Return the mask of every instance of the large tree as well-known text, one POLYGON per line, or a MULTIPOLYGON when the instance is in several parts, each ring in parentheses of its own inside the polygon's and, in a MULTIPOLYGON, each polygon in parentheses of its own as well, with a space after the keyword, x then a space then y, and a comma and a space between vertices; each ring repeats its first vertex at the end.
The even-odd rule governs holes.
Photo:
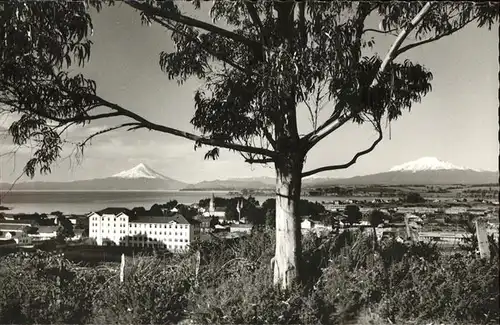
POLYGON ((212 147, 205 157, 216 158, 221 147, 241 153, 247 163, 268 163, 274 165, 276 172, 276 250, 274 262, 274 281, 281 287, 286 288, 301 275, 301 240, 299 220, 296 213, 303 178, 320 172, 348 168, 360 157, 372 151, 383 138, 381 123, 383 117, 393 121, 431 90, 431 73, 418 63, 400 59, 411 49, 436 41, 459 30, 470 23, 476 23, 479 27, 497 22, 499 7, 496 3, 379 2, 319 1, 309 2, 273 1, 210 1, 210 20, 200 20, 193 13, 201 7, 201 1, 182 2, 166 1, 120 1, 137 10, 146 24, 158 24, 170 32, 176 49, 170 53, 161 53, 159 62, 162 70, 171 78, 181 83, 192 77, 203 79, 203 85, 195 94, 195 113, 191 122, 200 134, 188 133, 166 125, 161 125, 134 112, 134 108, 116 104, 99 95, 97 84, 80 74, 70 74, 68 68, 73 64, 81 65, 90 57, 91 43, 88 38, 91 22, 88 6, 101 7, 101 1, 9 1, 1 2, 0 33, 0 102, 4 111, 21 114, 21 118, 10 126, 9 131, 18 146, 32 142, 37 148, 25 168, 26 175, 33 176, 37 170, 50 173, 50 166, 59 158, 64 142, 62 130, 73 124, 86 124, 92 121, 120 117, 128 120, 95 134, 77 145, 82 150, 91 138, 118 129, 144 129, 167 133, 195 141, 197 147, 204 145, 212 147), (307 153, 319 142, 348 123, 371 123, 378 136, 372 145, 356 154, 344 164, 326 166, 311 170, 303 170, 307 153), (375 44, 371 36, 376 33, 396 36, 392 45, 382 57, 367 51, 375 44), (300 135, 297 124, 297 110, 303 108, 309 110, 313 124, 312 132, 300 135), (379 29, 367 25, 368 16, 376 16, 380 22, 379 29), (325 121, 318 120, 319 110, 329 111, 325 121))

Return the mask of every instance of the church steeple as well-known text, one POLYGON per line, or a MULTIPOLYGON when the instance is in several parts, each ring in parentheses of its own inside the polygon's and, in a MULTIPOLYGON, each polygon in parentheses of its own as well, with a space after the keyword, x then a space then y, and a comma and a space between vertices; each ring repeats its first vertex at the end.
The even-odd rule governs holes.
POLYGON ((209 210, 209 212, 214 212, 215 210, 215 197, 213 193, 212 192, 212 197, 210 201, 209 210))

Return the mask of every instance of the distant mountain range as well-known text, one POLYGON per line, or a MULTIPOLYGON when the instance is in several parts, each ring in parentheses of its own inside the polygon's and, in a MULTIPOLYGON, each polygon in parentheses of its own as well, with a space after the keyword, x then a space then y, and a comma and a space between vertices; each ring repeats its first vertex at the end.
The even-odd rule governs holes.
MULTIPOLYGON (((25 182, 16 184, 14 188, 18 190, 131 190, 229 190, 240 191, 244 189, 270 189, 274 187, 275 179, 271 177, 241 178, 222 180, 205 181, 194 184, 188 184, 165 176, 155 171, 142 163, 133 168, 116 174, 107 178, 65 182, 25 182)), ((433 157, 425 157, 392 168, 387 172, 348 178, 309 178, 303 180, 303 188, 335 186, 340 185, 436 185, 459 184, 497 184, 499 180, 499 172, 483 171, 457 166, 433 157)), ((5 190, 10 188, 12 184, 0 183, 0 189, 5 190)))
MULTIPOLYGON (((104 191, 121 190, 178 190, 187 186, 187 184, 165 176, 155 171, 142 163, 129 170, 124 171, 107 178, 75 181, 67 182, 24 182, 15 184, 14 190, 64 190, 85 191, 100 190, 104 191)), ((9 189, 12 185, 4 183, 0 183, 1 190, 9 189)))

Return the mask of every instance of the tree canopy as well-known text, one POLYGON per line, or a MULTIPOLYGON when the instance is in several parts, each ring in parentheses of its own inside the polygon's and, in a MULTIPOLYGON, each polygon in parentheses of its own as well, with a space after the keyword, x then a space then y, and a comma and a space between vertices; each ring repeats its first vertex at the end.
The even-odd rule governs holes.
MULTIPOLYGON (((66 143, 61 131, 73 124, 86 124, 95 120, 120 116, 130 120, 98 133, 102 134, 121 128, 132 130, 141 128, 169 133, 216 147, 207 153, 207 157, 218 157, 220 147, 240 151, 248 162, 269 162, 279 159, 281 146, 293 140, 304 156, 318 142, 349 121, 357 123, 371 122, 382 139, 380 120, 384 114, 394 120, 431 90, 432 74, 421 65, 407 60, 396 62, 405 52, 451 34, 472 23, 490 28, 499 18, 497 3, 449 2, 444 4, 419 2, 397 3, 340 2, 332 1, 294 3, 286 1, 215 1, 210 9, 213 24, 189 16, 185 10, 200 9, 202 1, 193 1, 189 4, 169 1, 122 1, 140 12, 144 24, 156 23, 170 31, 176 51, 160 53, 160 67, 170 78, 182 83, 191 77, 203 79, 206 83, 195 94, 196 108, 192 123, 204 136, 199 136, 154 123, 98 95, 96 83, 81 74, 70 74, 69 67, 83 64, 90 58, 92 25, 89 6, 99 9, 104 5, 113 5, 115 1, 70 1, 30 2, 12 0, 1 2, 2 11, 0 25, 0 103, 3 111, 20 114, 21 118, 10 126, 9 132, 18 146, 31 142, 37 148, 25 168, 27 174, 33 177, 37 169, 43 173, 50 172, 50 166, 59 158, 62 148, 66 143), (399 35, 386 57, 362 55, 363 50, 374 46, 373 32, 399 35), (310 110, 315 130, 303 136, 298 135, 295 118, 297 104, 302 104, 310 110), (330 118, 318 125, 317 112, 327 104, 331 107, 330 118), (367 17, 374 14, 380 17, 380 30, 365 26, 367 17), (402 44, 410 33, 416 42, 402 44)), ((378 138, 372 147, 358 153, 349 163, 303 172, 304 177, 322 171, 348 167, 378 143, 378 138)), ((82 150, 97 133, 86 140, 75 145, 82 150)))
POLYGON ((144 24, 156 24, 169 31, 174 47, 173 51, 160 53, 159 65, 169 78, 182 84, 191 77, 203 80, 202 86, 194 93, 195 109, 191 122, 198 134, 186 132, 145 118, 131 108, 111 102, 99 94, 96 82, 79 73, 71 73, 71 67, 83 65, 90 58, 92 24, 88 6, 98 9, 104 4, 113 5, 115 1, 31 1, 9 0, 1 3, 0 26, 0 111, 21 115, 9 128, 14 144, 20 146, 31 143, 35 150, 23 171, 32 178, 37 171, 47 174, 67 143, 62 131, 73 125, 85 125, 93 121, 120 117, 122 121, 75 144, 80 154, 93 137, 117 130, 153 130, 193 140, 196 148, 205 145, 212 147, 204 157, 216 159, 221 148, 237 151, 249 163, 273 163, 276 171, 276 231, 275 282, 286 288, 302 274, 299 206, 302 178, 326 171, 348 168, 360 157, 371 152, 383 138, 382 119, 395 120, 431 91, 432 73, 422 65, 403 57, 407 52, 452 34, 470 24, 490 27, 500 19, 500 4, 493 2, 438 2, 268 1, 210 1, 210 21, 198 18, 195 12, 208 4, 198 0, 189 2, 124 0, 119 2, 138 11, 144 24), (359 151, 344 163, 303 170, 307 154, 314 146, 347 123, 370 123, 378 136, 370 146, 359 151), (382 57, 373 51, 374 33, 397 36, 382 57), (297 118, 299 109, 307 109, 311 116, 312 130, 304 134, 299 133, 297 118), (380 26, 369 26, 367 19, 376 16, 380 26), (319 112, 326 112, 327 119, 319 120, 319 112))
POLYGON ((344 222, 351 224, 360 222, 362 218, 362 214, 358 205, 347 205, 344 212, 346 216, 344 222))
POLYGON ((422 203, 426 201, 425 198, 422 197, 420 193, 416 192, 410 192, 405 195, 404 200, 407 203, 422 203))
POLYGON ((377 209, 375 209, 371 211, 368 216, 368 221, 372 227, 376 227, 380 224, 384 223, 385 218, 386 220, 386 214, 381 211, 377 209))

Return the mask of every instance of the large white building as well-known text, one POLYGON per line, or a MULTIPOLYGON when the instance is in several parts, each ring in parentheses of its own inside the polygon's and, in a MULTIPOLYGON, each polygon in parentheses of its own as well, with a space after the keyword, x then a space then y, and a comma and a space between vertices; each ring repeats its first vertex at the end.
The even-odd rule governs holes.
POLYGON ((173 216, 145 216, 133 217, 129 210, 125 210, 116 214, 106 210, 89 214, 89 237, 96 239, 97 245, 111 245, 135 247, 149 247, 164 248, 174 251, 182 251, 187 249, 191 242, 199 239, 200 233, 200 225, 194 221, 190 222, 180 214, 176 214, 173 216))

